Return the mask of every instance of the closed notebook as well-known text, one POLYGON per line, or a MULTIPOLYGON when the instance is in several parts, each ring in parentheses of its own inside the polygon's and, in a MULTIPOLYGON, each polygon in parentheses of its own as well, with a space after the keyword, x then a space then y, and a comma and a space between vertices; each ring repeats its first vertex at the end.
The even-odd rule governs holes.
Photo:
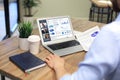
POLYGON ((25 52, 23 53, 9 57, 10 61, 11 61, 21 69, 25 72, 28 72, 39 68, 45 66, 45 62, 39 58, 29 52, 25 52))

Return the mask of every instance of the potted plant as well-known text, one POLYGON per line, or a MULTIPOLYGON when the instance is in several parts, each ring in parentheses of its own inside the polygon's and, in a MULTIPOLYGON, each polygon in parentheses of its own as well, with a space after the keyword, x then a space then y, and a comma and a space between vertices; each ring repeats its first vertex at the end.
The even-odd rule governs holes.
POLYGON ((40 0, 23 0, 23 4, 25 9, 25 16, 29 17, 33 16, 32 13, 32 8, 36 6, 38 6, 39 3, 41 3, 40 0))
POLYGON ((20 49, 25 50, 29 50, 29 43, 27 39, 31 34, 33 29, 32 24, 29 22, 22 22, 18 25, 19 37, 19 45, 20 49))

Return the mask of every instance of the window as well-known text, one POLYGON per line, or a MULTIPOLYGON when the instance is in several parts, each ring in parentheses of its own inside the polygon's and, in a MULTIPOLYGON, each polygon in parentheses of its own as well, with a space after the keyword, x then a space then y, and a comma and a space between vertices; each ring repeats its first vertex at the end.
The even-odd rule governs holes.
POLYGON ((1 16, 0 21, 0 33, 1 31, 0 36, 0 40, 5 39, 11 36, 11 35, 15 30, 19 21, 19 0, 1 0, 0 3, 0 18, 1 16))
POLYGON ((0 42, 6 35, 6 31, 5 18, 5 12, 3 0, 1 0, 0 3, 0 42))

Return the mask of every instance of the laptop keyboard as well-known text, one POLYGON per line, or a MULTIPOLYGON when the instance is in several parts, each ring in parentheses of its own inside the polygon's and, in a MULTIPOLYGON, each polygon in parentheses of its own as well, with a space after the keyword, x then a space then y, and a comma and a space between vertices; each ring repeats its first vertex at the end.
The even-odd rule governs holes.
POLYGON ((80 45, 80 43, 78 41, 74 40, 70 41, 66 41, 68 42, 59 43, 50 45, 47 46, 53 50, 56 50, 69 47, 80 45))

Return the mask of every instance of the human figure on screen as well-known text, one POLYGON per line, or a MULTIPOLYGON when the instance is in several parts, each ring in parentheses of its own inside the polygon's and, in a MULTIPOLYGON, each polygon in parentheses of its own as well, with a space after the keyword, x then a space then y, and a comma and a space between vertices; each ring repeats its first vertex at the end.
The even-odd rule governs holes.
POLYGON ((42 24, 42 28, 46 28, 46 23, 40 23, 42 24))
POLYGON ((45 39, 49 39, 50 38, 49 34, 45 34, 45 39))
POLYGON ((42 34, 49 33, 47 28, 43 28, 45 29, 42 29, 42 34))
MULTIPOLYGON (((56 55, 52 55, 52 54, 47 57, 45 61, 47 62, 48 66, 54 70, 56 74, 56 78, 59 80, 120 80, 120 14, 119 14, 116 20, 104 26, 96 37, 96 38, 91 46, 89 50, 86 54, 84 61, 82 61, 79 65, 79 67, 77 71, 72 74, 69 74, 66 70, 64 66, 65 61, 63 59, 56 55)), ((111 0, 111 1, 113 4, 113 8, 116 12, 120 12, 120 0, 111 0)))

